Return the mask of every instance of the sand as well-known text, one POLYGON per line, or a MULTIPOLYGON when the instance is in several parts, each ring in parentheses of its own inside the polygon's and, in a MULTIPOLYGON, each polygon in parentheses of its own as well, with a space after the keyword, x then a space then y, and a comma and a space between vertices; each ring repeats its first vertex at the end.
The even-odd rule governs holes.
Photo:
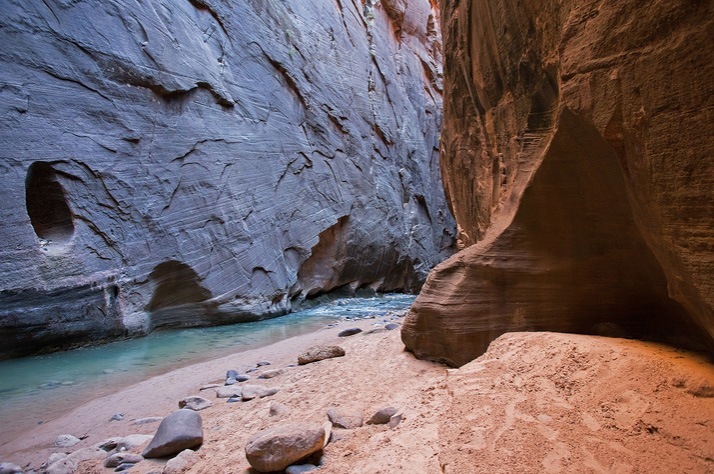
MULTIPOLYGON (((333 429, 334 440, 324 449, 323 465, 318 472, 337 473, 617 472, 714 472, 714 367, 700 356, 659 345, 628 340, 546 333, 512 333, 497 339, 484 356, 458 370, 415 359, 403 350, 398 330, 364 334, 373 328, 374 320, 350 322, 261 348, 176 370, 88 403, 59 418, 40 426, 3 447, 0 459, 37 469, 53 452, 63 451, 51 446, 58 435, 68 433, 85 439, 65 451, 77 451, 113 436, 154 433, 158 423, 135 425, 131 420, 167 414, 178 408, 177 401, 187 395, 203 395, 215 404, 202 412, 205 439, 188 473, 250 473, 244 453, 246 438, 261 429, 288 422, 324 424, 329 407, 360 412, 366 420, 381 407, 395 406, 404 417, 397 427, 367 425, 353 430, 333 429), (227 403, 214 395, 212 390, 198 391, 203 384, 222 381, 227 369, 247 370, 263 359, 272 363, 263 369, 284 369, 278 377, 250 382, 281 389, 274 396, 242 403, 227 403), (294 368, 298 354, 317 344, 338 344, 346 350, 346 356, 294 368), (337 338, 338 331, 356 325, 366 332, 345 338, 337 338), (268 410, 275 401, 288 407, 287 415, 271 416, 268 410), (123 421, 108 421, 117 411, 125 414, 123 421)), ((144 460, 129 472, 136 474, 162 471, 165 460, 144 460)), ((112 473, 96 459, 79 464, 77 473, 112 473)))

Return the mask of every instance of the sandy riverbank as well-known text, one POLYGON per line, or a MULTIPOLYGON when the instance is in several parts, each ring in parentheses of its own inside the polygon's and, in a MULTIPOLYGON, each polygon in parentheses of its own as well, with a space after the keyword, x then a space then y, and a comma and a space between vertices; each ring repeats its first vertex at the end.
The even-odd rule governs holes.
MULTIPOLYGON (((205 439, 191 473, 244 473, 249 467, 244 455, 245 441, 252 433, 281 422, 308 421, 322 424, 330 407, 361 411, 365 419, 381 407, 397 406, 405 418, 397 427, 366 426, 353 430, 333 430, 337 438, 325 448, 321 473, 354 473, 589 472, 714 472, 714 367, 697 356, 658 345, 618 339, 570 335, 515 333, 499 338, 484 356, 458 370, 418 360, 403 351, 398 330, 338 338, 336 333, 347 327, 373 328, 374 320, 350 322, 261 348, 173 371, 84 405, 7 445, 1 459, 37 468, 53 452, 62 451, 51 446, 58 435, 66 433, 87 438, 69 450, 77 450, 113 436, 154 433, 157 423, 135 426, 131 420, 169 414, 183 396, 201 394, 215 404, 202 412, 205 439), (227 369, 247 370, 261 360, 269 360, 272 368, 286 369, 279 377, 255 382, 281 390, 274 396, 242 403, 227 403, 209 391, 198 392, 201 385, 221 381, 227 369), (303 366, 289 367, 303 350, 318 344, 341 344, 347 356, 303 366), (284 404, 290 412, 280 417, 268 414, 272 402, 284 404), (123 421, 108 421, 117 411, 125 414, 123 421)), ((137 464, 132 473, 162 472, 164 462, 147 460, 137 464)), ((77 473, 111 472, 98 461, 86 461, 77 473)))

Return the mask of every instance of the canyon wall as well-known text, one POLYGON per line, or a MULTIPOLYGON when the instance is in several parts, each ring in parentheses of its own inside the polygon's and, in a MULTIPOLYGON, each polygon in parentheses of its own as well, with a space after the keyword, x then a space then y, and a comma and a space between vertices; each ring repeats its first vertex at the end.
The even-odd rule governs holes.
POLYGON ((451 254, 455 225, 445 201, 439 174, 438 156, 442 85, 439 13, 430 1, 315 0, 178 1, 6 0, 0 10, 0 142, 0 203, 2 254, 0 261, 0 331, 3 356, 151 331, 155 328, 236 322, 283 314, 306 298, 338 288, 417 291, 430 268, 451 254))
POLYGON ((491 341, 504 332, 518 330, 552 330, 663 339, 700 348, 714 348, 714 66, 714 4, 706 1, 662 0, 608 2, 589 0, 508 2, 504 1, 445 0, 442 4, 444 43, 444 114, 442 168, 445 190, 457 222, 460 252, 433 269, 401 332, 406 346, 418 356, 460 366, 483 353, 491 341))

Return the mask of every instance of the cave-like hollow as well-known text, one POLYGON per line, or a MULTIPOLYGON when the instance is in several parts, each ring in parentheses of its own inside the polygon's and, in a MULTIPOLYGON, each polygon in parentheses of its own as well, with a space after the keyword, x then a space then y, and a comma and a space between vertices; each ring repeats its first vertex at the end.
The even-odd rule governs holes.
POLYGON ((74 225, 70 208, 63 188, 52 165, 46 162, 34 162, 28 168, 25 184, 26 202, 26 210, 35 233, 39 239, 58 244, 67 243, 74 234, 74 225))

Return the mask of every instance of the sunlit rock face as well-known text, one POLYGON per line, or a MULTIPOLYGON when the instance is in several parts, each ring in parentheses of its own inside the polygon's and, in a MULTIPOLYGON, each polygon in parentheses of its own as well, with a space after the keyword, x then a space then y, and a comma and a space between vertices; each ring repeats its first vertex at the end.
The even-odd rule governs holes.
POLYGON ((714 348, 714 139, 714 90, 712 53, 713 3, 669 0, 606 2, 579 0, 560 2, 530 0, 523 2, 443 1, 445 80, 442 170, 446 192, 457 220, 462 251, 433 269, 403 328, 404 344, 417 355, 459 366, 481 355, 496 336, 511 330, 551 330, 662 338, 700 347, 714 348))
POLYGON ((442 85, 438 10, 428 0, 377 2, 336 0, 131 2, 98 0, 45 2, 7 0, 0 10, 0 156, 0 191, 3 247, 0 262, 0 331, 4 355, 146 331, 156 327, 227 323, 281 314, 306 297, 342 287, 416 291, 433 265, 450 255, 455 227, 443 195, 438 162, 442 85))

